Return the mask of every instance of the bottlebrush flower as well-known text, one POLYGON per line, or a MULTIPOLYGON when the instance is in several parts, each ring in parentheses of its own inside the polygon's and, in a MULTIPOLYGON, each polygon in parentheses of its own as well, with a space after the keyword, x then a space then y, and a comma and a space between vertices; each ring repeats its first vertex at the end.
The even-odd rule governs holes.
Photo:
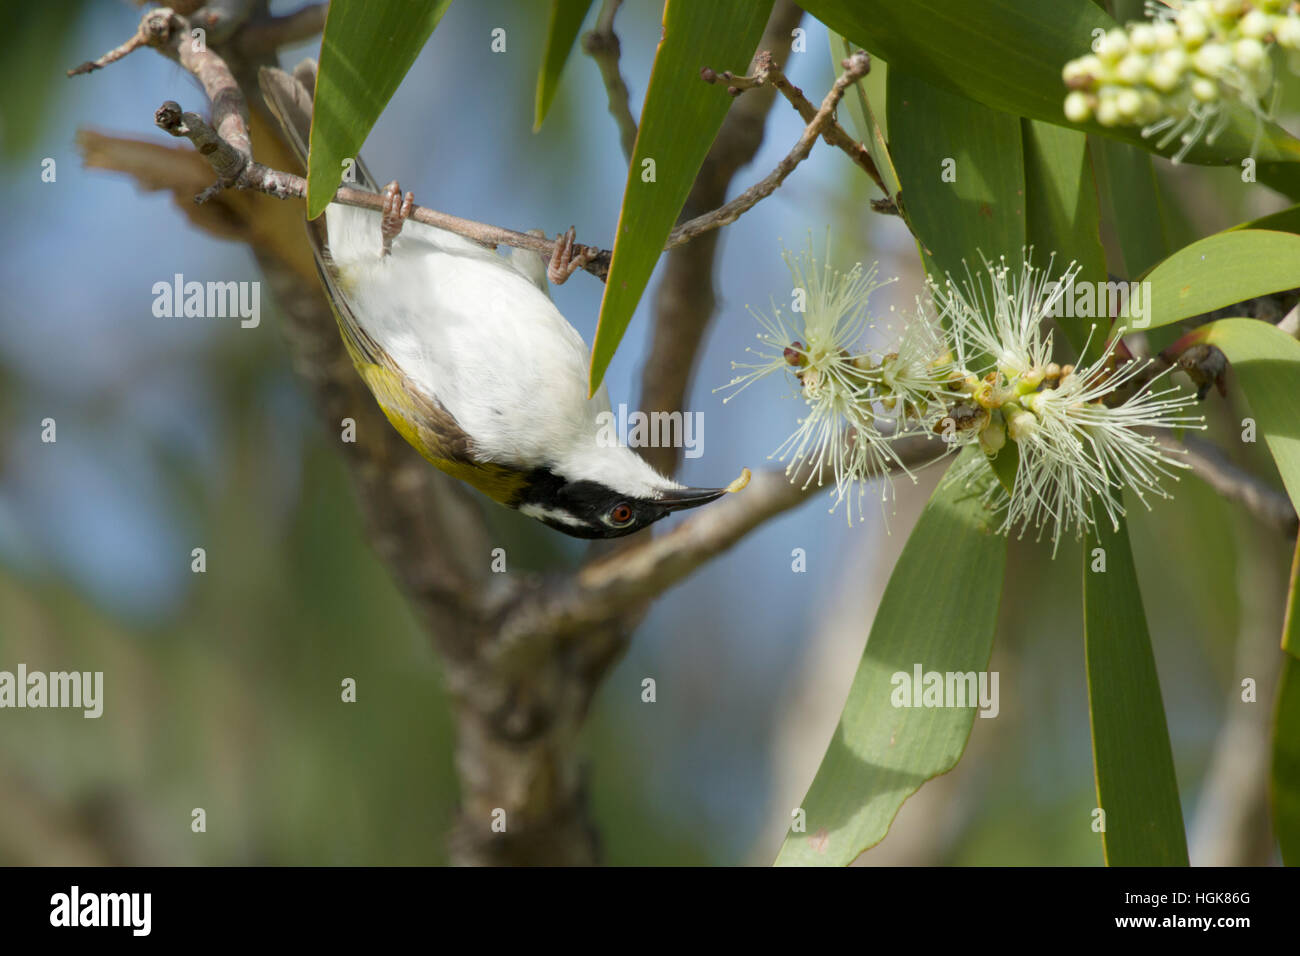
POLYGON ((890 443, 900 436, 926 430, 928 420, 943 410, 944 402, 936 397, 949 375, 943 338, 922 321, 905 322, 895 350, 883 355, 870 349, 865 341, 867 330, 876 327, 869 310, 871 294, 892 280, 879 280, 877 264, 865 269, 859 264, 844 273, 818 262, 810 247, 799 255, 783 253, 795 287, 789 312, 772 301, 770 314, 749 309, 760 324, 759 347, 747 349, 755 360, 732 364, 740 373, 722 389, 729 390, 728 401, 757 381, 779 371, 788 374, 806 406, 794 432, 772 455, 787 464, 787 473, 806 487, 835 482, 833 510, 843 502, 851 524, 856 500, 860 513, 865 483, 883 478, 882 500, 889 498, 893 467, 911 476, 890 443))
MULTIPOLYGON (((948 451, 976 442, 992 458, 1013 442, 1019 457, 1011 492, 996 484, 984 492, 985 500, 1002 514, 1001 532, 1037 530, 1057 547, 1066 533, 1082 534, 1103 515, 1116 525, 1124 509, 1111 492, 1126 489, 1146 505, 1148 496, 1169 497, 1160 482, 1185 465, 1150 434, 1150 430, 1203 427, 1203 419, 1186 412, 1198 399, 1173 387, 1156 388, 1165 373, 1153 374, 1150 361, 1123 360, 1116 354, 1121 328, 1096 360, 1078 368, 1053 362, 1050 321, 1077 279, 1079 268, 1072 262, 1060 273, 1035 267, 1026 259, 1016 271, 1003 258, 962 282, 929 282, 929 305, 919 299, 914 317, 883 327, 897 336, 896 348, 878 357, 860 341, 872 323, 867 299, 878 285, 875 267, 840 273, 817 265, 810 251, 799 258, 786 255, 797 290, 805 290, 806 310, 786 315, 774 303, 772 316, 754 312, 762 327, 757 362, 734 366, 747 371, 730 382, 733 395, 773 372, 784 369, 797 383, 806 407, 797 429, 775 452, 793 477, 802 469, 805 487, 835 478, 835 506, 846 501, 850 523, 856 495, 859 510, 867 481, 881 479, 882 501, 892 492, 891 467, 910 475, 890 443, 905 435, 941 433, 948 451)), ((977 457, 960 478, 986 477, 988 465, 977 457)))
POLYGON ((1030 526, 1049 533, 1055 549, 1064 533, 1082 534, 1098 521, 1098 505, 1116 529, 1124 508, 1109 490, 1129 490, 1149 509, 1148 496, 1171 497, 1160 484, 1162 478, 1178 479, 1174 470, 1189 467, 1148 432, 1153 429, 1205 428, 1203 418, 1185 412, 1197 402, 1195 395, 1171 386, 1156 390, 1167 371, 1152 375, 1152 360, 1117 361, 1114 349, 1123 330, 1119 330, 1095 363, 1063 373, 1055 385, 1031 392, 1021 399, 1024 431, 1018 442, 1020 455, 1015 482, 1007 504, 1003 528, 1019 527, 1022 535, 1030 526), (1136 390, 1121 402, 1117 397, 1136 385, 1136 390))

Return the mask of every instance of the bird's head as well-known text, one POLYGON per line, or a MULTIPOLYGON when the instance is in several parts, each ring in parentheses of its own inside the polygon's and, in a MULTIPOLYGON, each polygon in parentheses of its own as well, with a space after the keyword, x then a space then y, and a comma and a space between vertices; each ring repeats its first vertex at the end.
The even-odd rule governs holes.
POLYGON ((703 488, 685 487, 662 476, 634 452, 622 445, 589 455, 577 456, 551 467, 535 469, 529 476, 516 505, 521 512, 571 536, 591 539, 620 537, 642 529, 673 512, 701 506, 745 486, 749 476, 748 471, 725 488, 703 488))

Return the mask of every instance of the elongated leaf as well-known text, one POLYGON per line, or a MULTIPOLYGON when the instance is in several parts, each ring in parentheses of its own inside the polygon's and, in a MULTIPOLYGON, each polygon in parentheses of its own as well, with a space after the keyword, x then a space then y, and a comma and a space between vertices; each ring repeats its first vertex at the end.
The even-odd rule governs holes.
POLYGON ((1110 271, 1132 278, 1139 277, 1171 252, 1163 205, 1151 156, 1131 145, 1103 137, 1090 137, 1090 148, 1098 185, 1109 206, 1109 221, 1113 223, 1124 259, 1124 270, 1115 268, 1110 271))
POLYGON ((322 213, 342 181, 346 161, 354 159, 374 125, 452 0, 331 0, 323 35, 311 134, 307 191, 308 217, 314 218, 322 213))
MULTIPOLYGON (((1107 278, 1105 256, 1100 237, 1100 216, 1097 191, 1088 159, 1088 139, 1082 133, 1038 121, 1022 120, 1028 241, 1035 250, 1038 264, 1046 269, 1048 255, 1055 254, 1054 270, 1059 274, 1071 260, 1081 266, 1076 282, 1104 282, 1107 278)), ((1077 355, 1085 346, 1093 319, 1062 316, 1058 322, 1077 355)))
POLYGON ((1300 342, 1267 322, 1243 318, 1229 318, 1210 323, 1195 331, 1189 341, 1211 344, 1223 351, 1248 402, 1259 433, 1263 436, 1274 459, 1293 505, 1300 509, 1300 342))
POLYGON ((989 513, 975 494, 953 478, 956 468, 977 450, 970 450, 953 466, 924 509, 889 579, 836 732, 805 800, 806 832, 790 833, 779 854, 777 865, 845 865, 884 837, 901 804, 927 780, 954 767, 963 751, 975 717, 974 707, 900 706, 904 686, 911 691, 915 671, 965 674, 985 671, 990 657, 1006 557, 1006 540, 989 529, 989 513))
MULTIPOLYGON (((1066 91, 1060 73, 1066 62, 1090 51, 1093 29, 1114 27, 1115 22, 1091 0, 906 0, 808 0, 803 6, 831 29, 889 63, 994 108, 1059 125, 1068 125, 1061 110, 1066 91)), ((1300 191, 1300 142, 1272 123, 1263 126, 1258 140, 1259 180, 1291 194, 1300 191)), ((1237 165, 1250 153, 1256 132, 1256 122, 1243 107, 1233 109, 1229 126, 1211 147, 1201 142, 1188 153, 1188 162, 1237 165)), ((1144 140, 1136 127, 1106 128, 1091 124, 1075 127, 1129 142, 1151 152, 1155 140, 1144 140)))
POLYGON ((1005 254, 1010 262, 1019 262, 1025 245, 1024 180, 1020 123, 1015 117, 992 110, 964 97, 945 91, 891 64, 886 102, 891 150, 909 220, 921 244, 929 272, 941 279, 944 272, 960 279, 968 264, 974 273, 978 268, 980 253, 992 260, 1005 254))
POLYGON ((560 77, 593 0, 551 0, 545 50, 536 90, 534 131, 540 128, 551 105, 558 87, 560 77))
POLYGON ((1285 653, 1281 663, 1282 671, 1278 686, 1274 729, 1270 792, 1274 832, 1279 842, 1283 862, 1288 866, 1300 866, 1300 658, 1285 653))
POLYGON ((686 0, 666 0, 663 31, 649 81, 623 201, 591 359, 590 388, 593 394, 600 384, 658 260, 666 240, 688 196, 697 173, 718 132, 732 99, 723 88, 700 81, 702 67, 743 73, 749 65, 771 10, 772 0, 711 0, 708 4, 686 0))
POLYGON ((1262 295, 1292 288, 1300 281, 1300 236, 1285 232, 1237 229, 1218 233, 1188 245, 1160 263, 1143 278, 1150 283, 1150 291, 1142 307, 1147 314, 1134 322, 1135 327, 1156 328, 1262 295))
MULTIPOLYGON (((885 103, 887 64, 876 59, 872 64, 871 73, 862 82, 855 84, 846 94, 849 114, 852 118, 851 125, 873 160, 891 196, 898 194, 901 185, 887 146, 886 128, 880 123, 869 98, 874 90, 881 93, 876 102, 885 103)), ((832 31, 828 35, 833 70, 838 74, 842 67, 842 62, 854 52, 855 48, 846 39, 832 31)))
POLYGON ((1270 230, 1294 233, 1300 233, 1300 203, 1269 215, 1239 225, 1233 228, 1238 230, 1243 229, 1251 229, 1270 230))
POLYGON ((1281 647, 1285 651, 1295 657, 1300 657, 1300 538, 1298 538, 1292 565, 1281 647))
POLYGON ((1098 804, 1104 812, 1103 848, 1107 865, 1188 865, 1186 840, 1164 710, 1127 531, 1122 521, 1117 532, 1102 520, 1094 533, 1087 536, 1084 558, 1084 596, 1087 675, 1098 804), (1104 560, 1104 570, 1096 570, 1099 559, 1104 560))
MULTIPOLYGON (((905 216, 917 240, 926 272, 941 284, 947 275, 963 282, 968 270, 976 282, 982 282, 981 256, 994 261, 1004 254, 1010 262, 1019 263, 1026 244, 1022 142, 1019 120, 963 97, 941 90, 899 69, 889 71, 885 113, 892 143, 890 149, 905 216)), ((992 462, 993 471, 1009 493, 1013 487, 1018 451, 1009 445, 992 462)))

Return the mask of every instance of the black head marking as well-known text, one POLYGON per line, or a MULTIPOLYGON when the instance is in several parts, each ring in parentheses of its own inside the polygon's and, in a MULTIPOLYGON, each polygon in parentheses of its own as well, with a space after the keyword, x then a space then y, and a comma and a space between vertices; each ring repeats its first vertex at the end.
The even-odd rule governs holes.
POLYGON ((658 498, 633 497, 591 480, 568 480, 544 468, 532 471, 512 506, 562 532, 579 538, 613 538, 627 535, 653 524, 671 512, 701 505, 716 499, 725 493, 725 489, 678 488, 665 490, 658 498))

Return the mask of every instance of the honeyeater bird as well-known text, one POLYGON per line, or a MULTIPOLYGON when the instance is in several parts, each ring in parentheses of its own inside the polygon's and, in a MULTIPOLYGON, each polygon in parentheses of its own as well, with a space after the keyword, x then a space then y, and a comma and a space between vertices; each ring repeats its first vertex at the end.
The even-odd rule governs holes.
MULTIPOLYGON (((540 255, 516 251, 509 258, 459 235, 406 219, 412 200, 391 183, 384 191, 384 213, 331 202, 322 217, 308 223, 308 236, 346 346, 356 368, 393 427, 432 464, 501 503, 574 537, 612 538, 638 531, 672 512, 704 504, 742 486, 749 472, 726 488, 687 488, 661 475, 626 445, 601 439, 598 415, 611 409, 605 386, 589 399, 587 386, 588 350, 582 338, 551 301, 540 255)), ((305 61, 291 74, 264 67, 260 78, 263 95, 305 169, 315 77, 315 62, 305 61)), ((380 192, 360 161, 353 165, 358 187, 380 192)), ((557 259, 571 253, 572 234, 557 244, 557 259)))

